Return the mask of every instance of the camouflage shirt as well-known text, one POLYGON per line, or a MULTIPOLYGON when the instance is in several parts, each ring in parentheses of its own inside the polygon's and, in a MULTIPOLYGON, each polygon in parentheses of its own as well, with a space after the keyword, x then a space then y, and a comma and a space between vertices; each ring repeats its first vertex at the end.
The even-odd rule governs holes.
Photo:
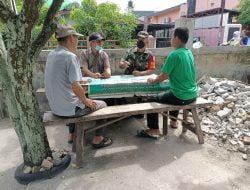
POLYGON ((146 49, 144 52, 138 52, 136 47, 132 49, 128 50, 124 56, 122 60, 123 61, 128 61, 130 64, 128 68, 126 69, 124 74, 129 75, 131 75, 135 70, 138 71, 154 70, 155 68, 155 58, 152 53, 152 52, 146 49))

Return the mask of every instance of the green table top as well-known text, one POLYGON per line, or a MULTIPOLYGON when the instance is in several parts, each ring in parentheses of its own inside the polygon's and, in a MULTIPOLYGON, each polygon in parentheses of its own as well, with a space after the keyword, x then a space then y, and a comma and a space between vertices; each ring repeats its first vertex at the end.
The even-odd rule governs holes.
POLYGON ((144 96, 150 96, 155 95, 161 92, 165 91, 169 89, 169 85, 167 80, 162 82, 163 83, 155 84, 148 84, 147 81, 148 78, 156 78, 157 75, 153 74, 154 75, 136 77, 132 75, 120 75, 112 76, 108 79, 95 79, 87 77, 83 77, 83 81, 84 80, 90 79, 92 81, 90 83, 86 84, 88 88, 88 92, 89 98, 101 99, 104 98, 118 98, 123 97, 144 96))

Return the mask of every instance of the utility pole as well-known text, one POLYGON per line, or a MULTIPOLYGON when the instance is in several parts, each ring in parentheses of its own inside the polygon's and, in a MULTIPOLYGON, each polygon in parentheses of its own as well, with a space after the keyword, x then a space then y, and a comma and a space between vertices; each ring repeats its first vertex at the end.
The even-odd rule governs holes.
POLYGON ((220 24, 219 33, 218 40, 218 44, 219 46, 222 42, 222 32, 223 18, 225 6, 225 1, 227 0, 221 0, 221 15, 220 24))

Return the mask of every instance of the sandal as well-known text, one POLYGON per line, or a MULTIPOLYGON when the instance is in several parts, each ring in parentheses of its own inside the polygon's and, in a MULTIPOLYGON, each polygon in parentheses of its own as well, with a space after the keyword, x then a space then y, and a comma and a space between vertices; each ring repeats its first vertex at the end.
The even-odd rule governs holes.
POLYGON ((108 137, 104 137, 102 141, 98 144, 96 144, 92 143, 93 148, 97 148, 96 149, 105 147, 110 146, 113 142, 112 138, 108 137))
POLYGON ((138 129, 137 133, 137 137, 148 138, 156 140, 159 138, 159 135, 154 135, 148 134, 145 130, 141 130, 139 131, 138 129))

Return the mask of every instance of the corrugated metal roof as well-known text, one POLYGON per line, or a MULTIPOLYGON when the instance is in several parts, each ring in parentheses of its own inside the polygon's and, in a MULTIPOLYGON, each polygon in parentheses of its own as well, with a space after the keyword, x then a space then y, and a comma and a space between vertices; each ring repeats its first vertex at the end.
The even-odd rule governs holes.
POLYGON ((155 13, 155 11, 133 11, 133 13, 141 17, 144 16, 149 16, 155 13))
POLYGON ((180 8, 182 4, 176 6, 166 9, 165 9, 161 11, 156 12, 153 14, 149 16, 157 16, 165 13, 168 12, 175 10, 180 8))

